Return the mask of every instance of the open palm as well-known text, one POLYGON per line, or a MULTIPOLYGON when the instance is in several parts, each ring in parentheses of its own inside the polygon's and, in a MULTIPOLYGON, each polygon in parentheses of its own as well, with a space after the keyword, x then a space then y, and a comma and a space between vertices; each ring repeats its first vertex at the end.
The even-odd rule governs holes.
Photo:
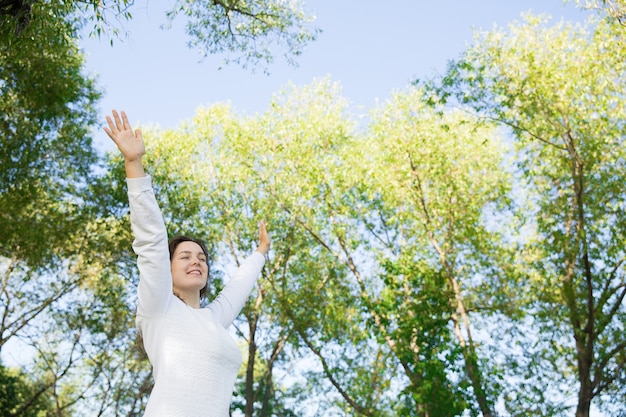
POLYGON ((133 161, 141 159, 145 152, 145 147, 141 132, 139 129, 133 131, 128 120, 126 113, 122 110, 121 115, 114 109, 112 113, 113 118, 107 116, 106 119, 109 127, 104 127, 104 129, 107 134, 115 143, 127 161, 133 161))

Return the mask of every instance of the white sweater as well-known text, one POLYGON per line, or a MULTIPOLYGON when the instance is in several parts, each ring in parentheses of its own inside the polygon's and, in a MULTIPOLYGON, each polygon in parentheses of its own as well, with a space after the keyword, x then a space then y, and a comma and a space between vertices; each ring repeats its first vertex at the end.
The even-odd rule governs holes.
POLYGON ((246 259, 229 282, 214 301, 206 308, 195 309, 187 305, 173 294, 167 235, 163 219, 152 188, 151 177, 147 176, 142 178, 127 179, 132 229, 135 236, 133 248, 138 257, 138 265, 140 276, 136 324, 143 337, 144 346, 152 366, 155 383, 143 417, 227 417, 236 376, 242 362, 240 350, 227 330, 244 305, 263 267, 266 258, 258 251, 246 259))

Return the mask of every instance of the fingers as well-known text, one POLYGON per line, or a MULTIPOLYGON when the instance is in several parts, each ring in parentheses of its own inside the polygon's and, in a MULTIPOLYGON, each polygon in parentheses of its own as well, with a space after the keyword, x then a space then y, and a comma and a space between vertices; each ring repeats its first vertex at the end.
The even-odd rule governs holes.
POLYGON ((127 130, 131 130, 130 124, 127 117, 126 113, 123 111, 121 112, 122 120, 122 129, 127 130))
MULTIPOLYGON (((109 137, 116 142, 119 137, 119 133, 126 131, 132 131, 131 126, 126 113, 122 110, 120 115, 116 110, 112 110, 112 116, 106 116, 106 120, 108 127, 106 126, 103 128, 109 137)), ((135 130, 135 136, 142 138, 139 130, 135 130)))
MULTIPOLYGON (((108 136, 115 141, 115 138, 117 134, 119 129, 117 127, 114 123, 110 116, 106 115, 106 120, 108 125, 108 129, 105 125, 104 130, 108 136)), ((112 111, 113 116, 116 120, 116 123, 119 119, 119 116, 115 110, 112 111)))
POLYGON ((263 220, 260 222, 259 229, 259 239, 260 243, 269 245, 270 240, 269 236, 265 222, 263 220))
MULTIPOLYGON (((124 126, 117 111, 115 110, 112 111, 112 112, 115 123, 115 126, 116 130, 121 131, 119 130, 124 130, 124 126)), ((125 115, 123 111, 122 114, 125 119, 125 115)))
POLYGON ((267 231, 265 222, 262 219, 259 224, 259 234, 260 240, 265 240, 263 239, 267 238, 267 231))
POLYGON ((270 247, 270 240, 269 236, 267 232, 266 226, 264 221, 260 221, 259 226, 259 245, 257 250, 264 255, 267 255, 270 247))
POLYGON ((129 130, 131 129, 126 113, 123 110, 121 113, 121 117, 116 110, 112 110, 113 120, 110 116, 106 116, 106 120, 108 125, 108 129, 104 129, 116 134, 116 131, 129 130))

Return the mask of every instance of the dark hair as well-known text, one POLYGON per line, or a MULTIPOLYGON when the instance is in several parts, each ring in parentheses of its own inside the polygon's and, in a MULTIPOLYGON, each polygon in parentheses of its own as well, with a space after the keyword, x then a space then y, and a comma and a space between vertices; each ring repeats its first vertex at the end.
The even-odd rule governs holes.
POLYGON ((181 235, 179 235, 174 237, 169 240, 169 256, 171 261, 177 247, 180 243, 189 241, 198 244, 201 248, 205 256, 208 269, 207 270, 207 283, 200 291, 200 299, 203 300, 206 298, 207 288, 210 274, 209 253, 206 245, 203 241, 199 239, 181 235))

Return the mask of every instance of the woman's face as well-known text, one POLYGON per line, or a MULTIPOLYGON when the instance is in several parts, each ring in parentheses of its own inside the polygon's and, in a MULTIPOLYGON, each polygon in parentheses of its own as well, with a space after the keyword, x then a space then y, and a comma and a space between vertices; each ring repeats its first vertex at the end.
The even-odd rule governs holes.
POLYGON ((199 291, 207 284, 208 270, 207 259, 201 247, 197 243, 190 241, 184 241, 177 246, 172 257, 171 264, 171 269, 173 282, 174 292, 190 293, 199 291))

